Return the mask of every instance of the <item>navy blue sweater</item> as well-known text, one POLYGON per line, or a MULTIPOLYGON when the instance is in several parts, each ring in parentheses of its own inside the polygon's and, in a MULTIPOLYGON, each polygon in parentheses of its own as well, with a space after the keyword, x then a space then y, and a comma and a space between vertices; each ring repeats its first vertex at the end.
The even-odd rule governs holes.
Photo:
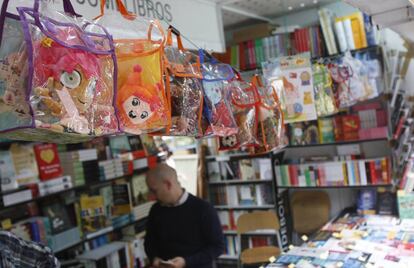
POLYGON ((220 222, 215 210, 209 203, 190 194, 189 193, 188 199, 181 205, 174 207, 166 207, 162 206, 158 203, 154 204, 150 211, 147 226, 145 241, 145 250, 151 261, 156 257, 166 260, 176 257, 182 257, 185 259, 187 268, 211 268, 214 259, 223 253, 224 247, 224 240, 220 222))

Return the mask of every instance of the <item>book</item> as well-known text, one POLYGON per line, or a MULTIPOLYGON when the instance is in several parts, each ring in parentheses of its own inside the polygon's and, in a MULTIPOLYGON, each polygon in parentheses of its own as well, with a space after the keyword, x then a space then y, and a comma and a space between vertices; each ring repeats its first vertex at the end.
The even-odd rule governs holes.
POLYGON ((148 135, 140 135, 141 139, 145 152, 147 156, 156 156, 159 152, 159 151, 156 145, 153 137, 148 135))
POLYGON ((335 135, 334 126, 332 118, 322 118, 318 119, 319 138, 319 142, 322 143, 331 143, 335 142, 335 135))
POLYGON ((408 193, 402 190, 398 190, 397 193, 398 208, 399 216, 400 219, 414 219, 414 193, 412 192, 408 192, 408 193))
POLYGON ((317 125, 317 121, 306 121, 308 122, 304 122, 294 123, 290 124, 290 130, 291 142, 290 140, 291 145, 302 145, 315 144, 319 143, 319 133, 317 125))
POLYGON ((113 207, 112 214, 115 215, 122 215, 126 214, 131 213, 132 209, 132 203, 129 185, 128 183, 118 183, 113 185, 112 184, 113 198, 113 207))
POLYGON ((94 232, 106 227, 106 222, 105 211, 104 200, 102 196, 92 196, 82 195, 80 198, 80 215, 82 227, 83 231, 87 233, 94 232))
POLYGON ((0 151, 0 173, 1 187, 1 191, 7 191, 11 190, 16 189, 18 188, 18 184, 16 179, 15 176, 16 175, 13 164, 11 154, 9 151, 0 151))
POLYGON ((375 214, 376 211, 377 197, 376 189, 363 189, 358 192, 357 212, 360 214, 364 215, 375 214))
POLYGON ((131 181, 132 191, 132 195, 133 205, 136 206, 143 204, 149 201, 150 200, 150 196, 148 187, 146 183, 146 180, 145 175, 141 174, 139 175, 135 175, 133 176, 131 181))
POLYGON ((338 52, 332 27, 332 13, 327 9, 323 8, 318 11, 321 26, 325 42, 328 52, 329 55, 337 54, 338 52))
POLYGON ((55 203, 43 205, 41 208, 44 216, 48 217, 51 224, 51 230, 52 234, 57 234, 67 230, 71 228, 72 224, 69 218, 69 216, 65 206, 62 203, 56 202, 55 203))
POLYGON ((377 202, 376 213, 380 215, 396 215, 396 203, 397 205, 396 197, 396 193, 392 191, 382 188, 378 188, 377 193, 377 202))
POLYGON ((238 161, 240 174, 239 180, 245 180, 247 181, 256 179, 256 173, 254 167, 254 160, 252 159, 242 159, 238 161))
POLYGON ((353 32, 351 21, 350 19, 343 19, 343 23, 344 27, 346 40, 347 42, 347 46, 349 50, 353 50, 356 49, 353 32))
POLYGON ((36 183, 38 182, 38 174, 39 176, 36 160, 35 154, 32 146, 14 143, 10 147, 10 152, 12 157, 12 161, 16 174, 16 179, 19 186, 24 185, 36 183))
POLYGON ((47 180, 58 177, 62 176, 63 172, 60 162, 56 144, 49 143, 47 144, 39 144, 34 146, 34 150, 37 162, 39 173, 39 178, 42 180, 47 180))
POLYGON ((347 42, 345 34, 344 24, 343 21, 337 18, 335 21, 335 32, 338 42, 340 50, 341 53, 345 52, 348 48, 347 42))

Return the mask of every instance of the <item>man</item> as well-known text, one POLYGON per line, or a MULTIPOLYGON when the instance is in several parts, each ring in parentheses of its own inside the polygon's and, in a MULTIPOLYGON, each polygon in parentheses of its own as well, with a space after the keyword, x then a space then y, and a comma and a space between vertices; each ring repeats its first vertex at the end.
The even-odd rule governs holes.
POLYGON ((162 163, 147 173, 146 180, 149 189, 155 196, 158 202, 152 206, 148 219, 145 241, 145 250, 154 268, 162 267, 175 268, 211 268, 213 264, 214 259, 223 253, 224 247, 224 240, 220 222, 216 212, 212 206, 207 202, 188 193, 181 187, 178 181, 176 171, 166 164, 162 163))

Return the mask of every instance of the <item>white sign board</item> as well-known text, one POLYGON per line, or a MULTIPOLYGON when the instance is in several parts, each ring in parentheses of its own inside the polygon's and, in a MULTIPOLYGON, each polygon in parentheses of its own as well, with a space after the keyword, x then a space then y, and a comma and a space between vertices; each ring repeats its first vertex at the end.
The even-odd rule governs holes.
MULTIPOLYGON (((205 0, 122 0, 129 11, 141 16, 160 20, 166 29, 170 24, 180 31, 183 37, 184 46, 190 49, 197 49, 191 44, 185 38, 189 39, 200 48, 220 52, 225 52, 225 46, 224 33, 221 10, 216 2, 205 0)), ((100 0, 71 0, 72 5, 77 13, 90 20, 94 18, 100 14, 100 0)), ((32 6, 35 0, 10 0, 8 11, 16 14, 15 7, 24 3, 24 6, 32 6)), ((108 12, 116 11, 116 0, 107 0, 106 8, 108 12)), ((56 10, 62 10, 62 0, 48 0, 56 10)), ((0 0, 1 4, 4 0, 0 0)))

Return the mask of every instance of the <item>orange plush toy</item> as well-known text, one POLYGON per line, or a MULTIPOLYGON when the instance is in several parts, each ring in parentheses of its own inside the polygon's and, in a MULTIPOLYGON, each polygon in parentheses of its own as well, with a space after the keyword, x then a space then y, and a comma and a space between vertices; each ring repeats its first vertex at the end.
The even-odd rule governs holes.
POLYGON ((149 86, 143 84, 141 77, 142 69, 140 65, 135 65, 131 74, 129 75, 127 80, 117 94, 117 105, 119 114, 121 129, 125 132, 133 134, 137 134, 153 132, 163 129, 166 125, 167 117, 165 111, 165 106, 160 97, 160 84, 149 86))

